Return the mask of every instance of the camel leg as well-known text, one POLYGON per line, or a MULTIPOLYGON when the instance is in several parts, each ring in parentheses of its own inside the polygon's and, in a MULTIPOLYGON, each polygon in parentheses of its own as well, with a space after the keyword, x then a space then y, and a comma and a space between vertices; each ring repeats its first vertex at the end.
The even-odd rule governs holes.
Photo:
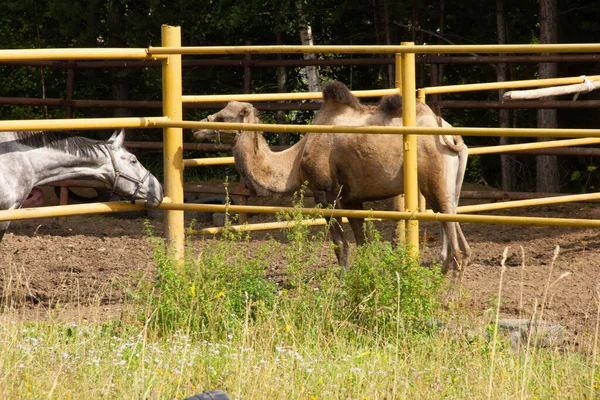
MULTIPOLYGON (((459 230, 458 223, 449 221, 441 222, 442 226, 442 244, 440 254, 440 259, 442 263, 442 272, 445 276, 451 270, 455 270, 460 273, 462 265, 462 257, 461 248, 459 244, 459 236, 461 236, 464 241, 464 235, 458 233, 459 230)), ((455 207, 447 202, 431 201, 434 212, 449 213, 455 213, 455 207)), ((441 198, 441 196, 437 196, 437 198, 441 198)))
MULTIPOLYGON (((366 243, 364 228, 364 218, 348 218, 349 223, 353 232, 357 247, 366 243)), ((363 206, 362 202, 357 201, 353 201, 349 202, 344 200, 343 207, 344 209, 363 210, 363 206)))
POLYGON ((442 223, 443 234, 441 255, 442 265, 442 271, 445 276, 450 270, 458 270, 457 272, 461 273, 462 261, 461 262, 462 256, 459 244, 456 223, 447 221, 442 223))
MULTIPOLYGON (((392 243, 396 246, 405 244, 406 238, 406 220, 399 220, 396 224, 395 234, 392 243)), ((393 211, 401 212, 406 211, 405 204, 405 199, 403 194, 394 197, 393 202, 393 211)))
MULTIPOLYGON (((330 229, 331 239, 334 245, 334 251, 339 265, 348 268, 348 248, 349 246, 342 227, 340 221, 331 222, 332 218, 330 217, 324 217, 330 229)), ((314 196, 316 203, 321 204, 325 208, 330 204, 334 204, 333 200, 329 203, 327 194, 322 191, 315 191, 314 196)))
POLYGON ((345 268, 349 267, 348 266, 348 259, 349 245, 345 237, 343 229, 340 222, 337 221, 331 222, 331 218, 325 217, 326 221, 330 228, 331 238, 334 245, 334 251, 336 255, 339 265, 345 268))
MULTIPOLYGON (((440 253, 440 260, 442 264, 442 272, 445 276, 451 270, 459 270, 461 266, 461 255, 457 230, 457 223, 448 221, 441 222, 442 243, 440 253)), ((447 213, 454 213, 453 207, 448 201, 443 202, 437 200, 443 198, 443 196, 439 194, 435 195, 430 195, 427 199, 431 206, 434 212, 447 213)))
POLYGON ((464 235, 459 223, 455 223, 458 236, 458 240, 460 248, 462 252, 462 260, 460 268, 460 278, 462 281, 462 276, 470 260, 471 256, 471 249, 464 235))

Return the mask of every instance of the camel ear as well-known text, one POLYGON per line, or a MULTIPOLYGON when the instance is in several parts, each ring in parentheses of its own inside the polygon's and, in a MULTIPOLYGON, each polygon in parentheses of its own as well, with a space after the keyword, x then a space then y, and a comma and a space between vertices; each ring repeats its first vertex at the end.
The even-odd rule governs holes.
POLYGON ((244 106, 240 112, 240 114, 243 120, 243 123, 255 123, 256 118, 255 115, 255 111, 254 107, 250 104, 248 104, 244 106))

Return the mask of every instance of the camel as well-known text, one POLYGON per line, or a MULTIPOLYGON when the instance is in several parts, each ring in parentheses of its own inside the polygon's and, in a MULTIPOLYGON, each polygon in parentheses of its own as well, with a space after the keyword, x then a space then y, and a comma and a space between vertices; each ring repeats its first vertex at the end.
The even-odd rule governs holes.
MULTIPOLYGON (((313 192, 317 203, 348 209, 362 209, 365 201, 381 200, 403 194, 403 147, 402 134, 331 134, 309 133, 293 146, 281 152, 272 152, 261 132, 245 131, 217 131, 209 129, 193 131, 196 140, 232 140, 236 168, 245 178, 249 186, 257 195, 268 196, 295 193, 305 181, 313 192)), ((467 161, 467 148, 460 136, 442 135, 419 135, 417 142, 419 188, 435 212, 456 213, 461 188, 467 161)), ((323 89, 323 103, 312 123, 316 125, 374 126, 401 126, 402 96, 396 95, 383 97, 377 106, 363 105, 342 82, 331 82, 323 89)), ((442 246, 440 258, 444 275, 451 269, 461 273, 469 262, 471 250, 457 222, 442 222, 442 246)), ((257 110, 249 103, 232 101, 222 110, 202 121, 219 122, 260 123, 257 110)), ((339 265, 348 267, 348 244, 340 224, 334 223, 331 227, 331 235, 339 265)), ((450 128, 450 124, 435 115, 426 104, 417 101, 417 125, 450 128)), ((348 218, 358 246, 366 243, 362 218, 348 218)))

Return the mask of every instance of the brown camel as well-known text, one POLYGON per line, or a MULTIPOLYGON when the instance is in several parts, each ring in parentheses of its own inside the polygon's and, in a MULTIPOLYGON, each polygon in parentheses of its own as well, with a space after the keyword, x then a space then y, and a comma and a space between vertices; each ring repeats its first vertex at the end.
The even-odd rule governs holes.
MULTIPOLYGON (((261 132, 197 130, 193 133, 198 140, 233 140, 233 154, 238 171, 245 177, 250 187, 259 195, 288 194, 299 190, 305 181, 313 191, 317 203, 348 209, 363 209, 363 202, 394 197, 403 193, 403 147, 402 134, 331 134, 309 133, 292 147, 280 152, 272 152, 261 132)), ((418 135, 418 177, 420 190, 435 212, 455 213, 466 166, 467 149, 460 136, 442 135, 418 135)), ((383 97, 378 106, 363 106, 344 84, 332 81, 323 91, 323 105, 313 121, 315 125, 374 126, 401 126, 402 97, 398 95, 383 97)), ((468 263, 471 251, 458 222, 442 222, 442 240, 441 261, 444 274, 451 269, 462 270, 468 263)), ((260 123, 257 111, 251 104, 232 101, 222 110, 208 117, 203 121, 220 122, 260 123)), ((331 234, 339 264, 347 267, 348 243, 339 224, 331 224, 331 234)), ((427 105, 417 101, 417 126, 450 127, 448 123, 435 115, 427 105)), ((365 242, 362 218, 350 218, 350 224, 358 246, 365 242)))

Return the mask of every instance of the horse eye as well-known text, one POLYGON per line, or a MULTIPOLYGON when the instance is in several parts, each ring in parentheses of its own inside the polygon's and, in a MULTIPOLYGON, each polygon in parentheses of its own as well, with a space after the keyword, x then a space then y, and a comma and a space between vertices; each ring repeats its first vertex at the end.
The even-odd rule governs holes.
POLYGON ((130 161, 131 161, 132 164, 137 164, 138 162, 137 158, 134 156, 132 156, 130 161))

